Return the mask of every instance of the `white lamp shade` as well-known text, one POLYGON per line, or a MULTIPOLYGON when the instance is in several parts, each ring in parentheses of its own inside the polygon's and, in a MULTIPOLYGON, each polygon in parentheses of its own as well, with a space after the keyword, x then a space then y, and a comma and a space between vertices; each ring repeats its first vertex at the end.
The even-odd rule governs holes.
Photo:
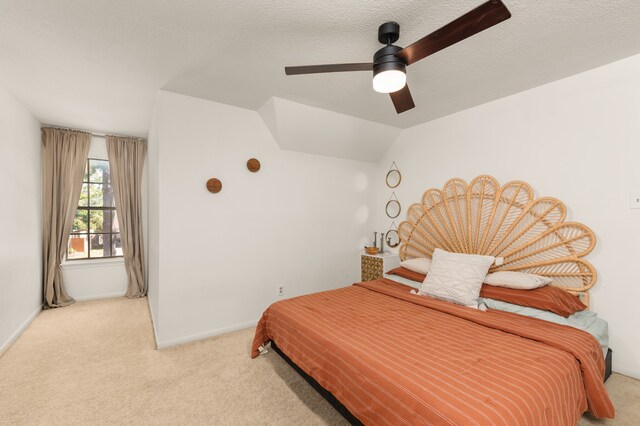
POLYGON ((373 87, 375 91, 382 93, 390 93, 395 92, 403 88, 406 84, 406 76, 405 72, 398 70, 388 70, 376 74, 373 78, 373 87))

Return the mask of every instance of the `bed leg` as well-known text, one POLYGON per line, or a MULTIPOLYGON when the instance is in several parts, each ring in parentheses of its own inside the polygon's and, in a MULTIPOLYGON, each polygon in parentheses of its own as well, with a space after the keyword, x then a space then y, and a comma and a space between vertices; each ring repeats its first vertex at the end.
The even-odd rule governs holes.
POLYGON ((260 355, 263 355, 269 352, 268 351, 264 346, 265 345, 261 345, 258 349, 260 353, 260 355))

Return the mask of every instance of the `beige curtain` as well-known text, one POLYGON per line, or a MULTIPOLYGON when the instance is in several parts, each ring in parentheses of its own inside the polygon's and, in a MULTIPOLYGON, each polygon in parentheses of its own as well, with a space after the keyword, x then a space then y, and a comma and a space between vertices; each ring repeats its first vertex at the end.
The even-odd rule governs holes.
POLYGON ((65 291, 60 265, 66 253, 69 235, 79 200, 84 172, 92 135, 88 133, 64 129, 48 128, 42 128, 43 155, 42 160, 43 225, 44 250, 43 255, 43 289, 44 307, 49 308, 67 306, 75 301, 65 291))
POLYGON ((144 262, 141 202, 141 187, 143 167, 147 145, 146 140, 133 138, 111 136, 107 136, 106 141, 111 173, 111 178, 119 224, 124 258, 128 277, 128 288, 125 296, 132 298, 140 298, 146 295, 144 275, 144 262))

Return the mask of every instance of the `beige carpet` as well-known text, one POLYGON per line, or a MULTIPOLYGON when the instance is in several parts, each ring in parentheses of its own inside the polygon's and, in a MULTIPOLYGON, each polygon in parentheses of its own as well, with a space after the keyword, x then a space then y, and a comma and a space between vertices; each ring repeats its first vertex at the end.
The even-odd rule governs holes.
MULTIPOLYGON (((62 309, 44 311, 9 350, 0 359, 0 424, 205 424, 228 425, 263 424, 300 425, 347 424, 342 417, 273 351, 252 361, 248 354, 254 330, 247 330, 160 351, 155 350, 147 303, 146 299, 132 300, 120 298, 79 303, 62 309)), ((596 422, 585 418, 580 424, 640 424, 640 382, 615 374, 607 384, 618 410, 618 420, 613 422, 596 422)))

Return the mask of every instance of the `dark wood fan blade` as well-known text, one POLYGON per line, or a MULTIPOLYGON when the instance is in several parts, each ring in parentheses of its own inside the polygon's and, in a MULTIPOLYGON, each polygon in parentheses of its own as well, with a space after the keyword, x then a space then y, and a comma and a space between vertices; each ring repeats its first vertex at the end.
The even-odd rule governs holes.
POLYGON ((408 66, 409 65, 478 33, 510 18, 511 14, 504 4, 499 0, 490 0, 434 32, 426 36, 405 48, 395 56, 402 58, 408 66))
POLYGON ((301 66, 285 67, 285 71, 286 75, 308 74, 319 73, 339 72, 358 71, 373 71, 373 63, 350 63, 348 64, 337 64, 319 65, 301 66))
POLYGON ((415 107, 415 105, 411 94, 408 85, 405 85, 405 87, 395 92, 390 93, 391 99, 398 114, 402 113, 415 107))

